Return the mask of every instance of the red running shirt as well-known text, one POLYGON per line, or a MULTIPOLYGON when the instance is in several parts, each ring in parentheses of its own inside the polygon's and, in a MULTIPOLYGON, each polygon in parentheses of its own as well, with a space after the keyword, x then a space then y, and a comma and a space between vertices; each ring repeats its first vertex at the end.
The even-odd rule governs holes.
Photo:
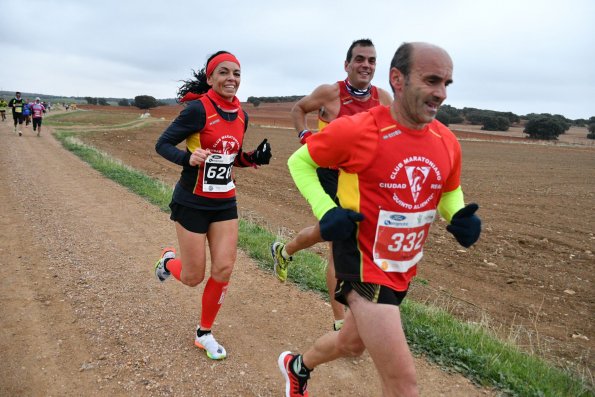
POLYGON ((355 235, 351 239, 332 242, 337 278, 385 285, 397 291, 407 290, 410 280, 416 273, 416 267, 423 254, 423 247, 431 225, 436 216, 437 207, 443 192, 450 192, 460 186, 461 160, 460 145, 451 131, 435 119, 422 130, 412 130, 398 124, 391 116, 389 107, 377 106, 369 111, 337 119, 327 126, 323 132, 310 137, 307 145, 310 156, 321 167, 337 166, 341 168, 337 196, 342 207, 361 212, 366 218, 359 225, 355 235))
MULTIPOLYGON (((380 105, 377 87, 373 86, 371 87, 370 96, 364 101, 356 99, 350 95, 347 89, 345 81, 338 81, 339 89, 340 90, 339 94, 340 106, 337 118, 349 115, 354 115, 380 105)), ((319 131, 323 130, 330 122, 319 117, 318 126, 319 131)))
POLYGON ((206 114, 206 123, 202 130, 190 136, 186 141, 187 149, 192 153, 196 148, 209 149, 211 154, 205 163, 201 164, 193 191, 197 195, 212 198, 228 198, 235 197, 235 186, 232 173, 234 159, 242 146, 245 128, 242 108, 239 109, 238 117, 233 121, 228 121, 221 117, 206 95, 198 99, 203 103, 206 114))

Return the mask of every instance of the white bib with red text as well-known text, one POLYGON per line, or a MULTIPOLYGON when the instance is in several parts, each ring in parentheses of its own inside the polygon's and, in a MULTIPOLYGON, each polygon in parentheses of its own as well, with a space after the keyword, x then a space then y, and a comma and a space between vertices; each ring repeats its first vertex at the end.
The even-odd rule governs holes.
POLYGON ((432 210, 410 213, 403 213, 380 210, 373 249, 373 255, 374 263, 381 269, 386 272, 406 272, 412 267, 417 264, 423 255, 423 246, 428 234, 431 225, 435 218, 436 211, 432 210))

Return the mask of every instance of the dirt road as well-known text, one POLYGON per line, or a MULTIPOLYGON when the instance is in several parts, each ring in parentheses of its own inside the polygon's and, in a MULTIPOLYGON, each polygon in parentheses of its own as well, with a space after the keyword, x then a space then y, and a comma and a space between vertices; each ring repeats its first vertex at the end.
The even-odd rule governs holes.
MULTIPOLYGON (((200 312, 199 291, 172 281, 160 285, 154 278, 151 267, 162 247, 176 243, 174 229, 167 215, 120 186, 106 179, 59 145, 46 128, 39 139, 28 128, 20 138, 13 133, 11 122, 0 123, 0 208, 0 260, 4 271, 0 283, 0 396, 281 396, 284 382, 275 365, 278 354, 285 350, 305 349, 328 327, 329 307, 318 295, 302 291, 291 285, 281 285, 240 252, 227 298, 214 329, 217 337, 226 347, 229 357, 221 362, 213 362, 193 346, 193 334, 200 312)), ((316 368, 311 382, 311 396, 362 396, 379 395, 378 382, 370 358, 366 355, 357 359, 346 359, 316 368)), ((478 389, 463 377, 446 373, 422 359, 416 359, 421 394, 427 396, 474 396, 493 395, 491 391, 478 389)))

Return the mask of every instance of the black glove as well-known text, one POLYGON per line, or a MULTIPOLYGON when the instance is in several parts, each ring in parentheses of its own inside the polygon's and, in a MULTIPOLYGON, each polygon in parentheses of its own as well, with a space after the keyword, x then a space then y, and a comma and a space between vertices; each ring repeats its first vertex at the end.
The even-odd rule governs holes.
POLYGON ((446 228, 449 232, 453 234, 456 239, 463 247, 467 248, 474 244, 479 238, 481 231, 481 221, 479 217, 474 214, 479 208, 478 204, 472 203, 466 206, 453 215, 451 222, 446 228))
POLYGON ((355 222, 360 222, 364 220, 364 216, 360 213, 348 209, 344 209, 340 207, 335 207, 325 213, 319 223, 321 236, 325 241, 344 240, 350 236, 356 226, 355 222))
POLYGON ((270 159, 272 156, 271 151, 271 147, 266 138, 259 144, 256 150, 250 153, 251 161, 255 164, 260 165, 269 164, 270 159))

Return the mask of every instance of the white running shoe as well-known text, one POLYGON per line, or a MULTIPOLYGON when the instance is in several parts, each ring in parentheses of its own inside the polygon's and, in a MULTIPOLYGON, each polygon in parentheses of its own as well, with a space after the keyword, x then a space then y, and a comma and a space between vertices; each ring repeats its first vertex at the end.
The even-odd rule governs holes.
POLYGON ((160 259, 155 263, 154 270, 156 276, 160 282, 164 282, 171 274, 170 272, 165 269, 165 263, 166 259, 174 259, 176 255, 175 254, 175 249, 171 247, 166 247, 162 252, 160 259))
POLYGON ((218 360, 225 359, 227 355, 225 348, 218 343, 215 339, 211 332, 200 337, 196 333, 195 340, 195 346, 205 351, 208 357, 213 360, 218 360))

